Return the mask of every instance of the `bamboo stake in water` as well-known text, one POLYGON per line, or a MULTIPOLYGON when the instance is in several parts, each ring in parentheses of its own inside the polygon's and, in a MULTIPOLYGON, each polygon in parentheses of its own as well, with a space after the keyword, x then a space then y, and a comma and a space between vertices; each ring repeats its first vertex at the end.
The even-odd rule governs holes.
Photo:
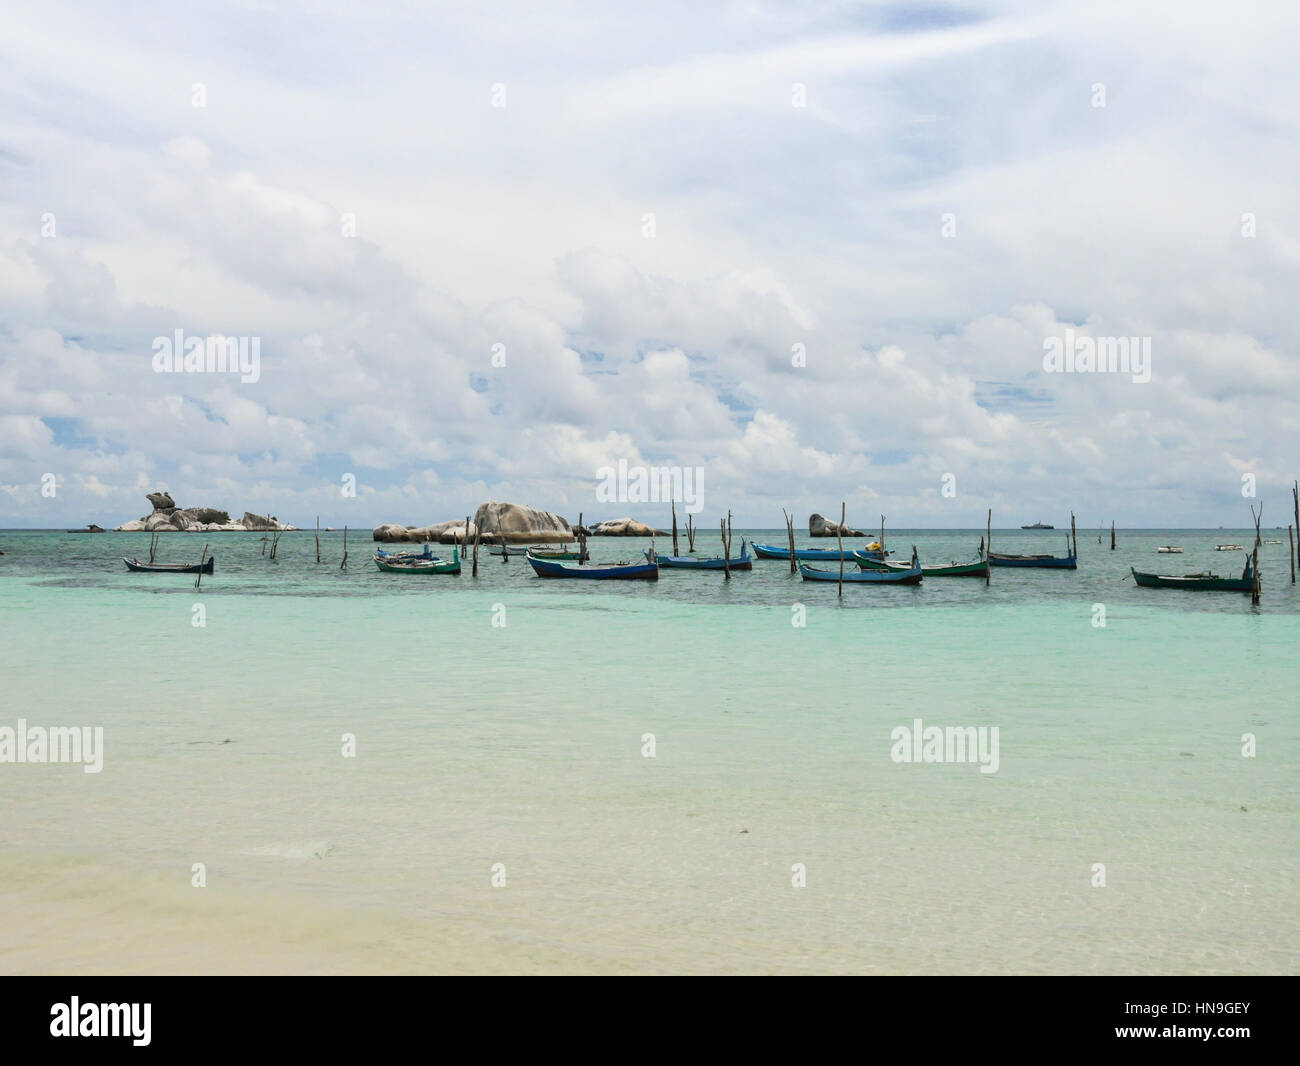
MULTIPOLYGON (((882 555, 886 546, 885 541, 885 517, 882 513, 881 518, 881 522, 879 542, 882 553, 882 555)), ((843 526, 843 520, 841 524, 843 526)))
POLYGON ((1078 552, 1077 543, 1077 533, 1075 515, 1071 510, 1071 526, 1072 552, 1077 561, 1078 552))
POLYGON ((346 571, 347 567, 348 552, 347 549, 347 540, 348 528, 345 523, 343 546, 343 555, 340 567, 340 571, 346 571))
POLYGON ((1116 530, 1114 521, 1112 521, 1110 550, 1116 550, 1116 530))
POLYGON ((320 551, 320 542, 319 538, 320 534, 319 515, 316 518, 316 532, 315 536, 316 550, 316 561, 318 565, 321 562, 320 551))
POLYGON ((790 574, 797 574, 797 565, 793 521, 792 515, 787 513, 783 507, 783 515, 785 518, 789 542, 790 558, 790 574))
POLYGON ((1294 555, 1296 565, 1300 567, 1300 482, 1293 482, 1293 499, 1295 519, 1296 536, 1295 557, 1294 555))
POLYGON ((991 508, 988 508, 985 547, 986 579, 986 587, 989 586, 991 578, 991 508))
MULTIPOLYGON (((844 567, 842 537, 844 525, 846 518, 846 503, 842 500, 842 507, 841 522, 837 531, 837 542, 839 549, 840 563, 838 589, 838 596, 842 598, 844 567)), ((882 516, 882 539, 883 537, 883 514, 882 516)))
POLYGON ((199 566, 199 568, 194 585, 195 589, 199 589, 203 572, 203 568, 206 558, 208 548, 208 544, 205 543, 199 566))
POLYGON ((675 511, 675 501, 671 501, 672 505, 672 527, 673 549, 673 556, 679 555, 678 526, 675 511))
POLYGON ((1295 540, 1294 542, 1293 528, 1289 523, 1288 528, 1288 536, 1291 576, 1292 585, 1296 583, 1295 540))
POLYGON ((1261 593, 1261 581, 1258 564, 1258 553, 1261 541, 1260 526, 1262 519, 1262 502, 1258 517, 1255 515, 1254 504, 1251 505, 1251 511, 1256 530, 1255 541, 1252 553, 1252 605, 1259 605, 1261 593))

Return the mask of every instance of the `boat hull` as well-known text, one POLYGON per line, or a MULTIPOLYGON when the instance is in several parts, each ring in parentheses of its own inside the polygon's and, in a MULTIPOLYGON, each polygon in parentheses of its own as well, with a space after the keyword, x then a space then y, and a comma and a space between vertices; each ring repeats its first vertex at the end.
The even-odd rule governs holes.
POLYGON ((380 571, 387 573, 428 575, 441 574, 461 574, 461 561, 457 550, 453 549, 453 558, 448 561, 418 558, 400 559, 375 555, 374 562, 380 571))
MULTIPOLYGON (((830 562, 847 561, 852 563, 859 552, 872 557, 883 558, 893 551, 886 552, 846 549, 842 552, 837 549, 795 549, 795 560, 830 562)), ((790 560, 790 551, 788 547, 780 548, 768 545, 752 544, 754 551, 758 558, 790 560)))
POLYGON ((1077 557, 1073 555, 1058 557, 1047 555, 1038 556, 1002 555, 995 553, 990 553, 987 558, 991 567, 1009 567, 1077 570, 1077 557))
POLYGON ((603 580, 658 580, 659 570, 657 565, 650 563, 594 567, 570 566, 529 555, 526 559, 539 577, 550 578, 569 578, 603 580))
MULTIPOLYGON (((921 583, 923 575, 922 570, 918 565, 904 570, 846 570, 841 579, 846 583, 915 585, 921 583)), ((799 571, 804 581, 840 582, 841 578, 839 571, 824 570, 800 564, 799 571)))
POLYGON ((1190 591, 1222 591, 1242 593, 1251 593, 1253 586, 1253 577, 1248 576, 1239 578, 1221 577, 1213 575, 1201 576, 1195 575, 1179 576, 1151 574, 1132 569, 1133 578, 1140 587, 1149 588, 1172 588, 1190 591))
POLYGON ((376 549, 375 556, 394 561, 409 560, 440 561, 440 557, 434 554, 427 544, 420 553, 406 552, 389 552, 382 549, 376 549))
POLYGON ((562 550, 541 549, 531 546, 525 553, 532 557, 555 561, 583 561, 589 558, 589 554, 585 554, 578 550, 562 550))
MULTIPOLYGON (((983 560, 975 562, 950 564, 946 566, 922 566, 921 570, 923 577, 987 577, 988 565, 983 560)), ((904 572, 911 569, 907 563, 884 562, 866 557, 861 553, 857 553, 855 560, 860 569, 867 571, 881 571, 904 572)))
POLYGON ((211 556, 202 564, 155 564, 141 563, 135 559, 123 559, 129 571, 151 573, 213 574, 215 567, 215 556, 211 556))
POLYGON ((738 557, 732 559, 725 566, 723 557, 695 558, 688 556, 678 556, 652 555, 651 550, 647 549, 643 553, 649 561, 656 563, 660 568, 706 570, 721 571, 729 569, 731 571, 751 571, 753 566, 753 557, 745 553, 738 557))

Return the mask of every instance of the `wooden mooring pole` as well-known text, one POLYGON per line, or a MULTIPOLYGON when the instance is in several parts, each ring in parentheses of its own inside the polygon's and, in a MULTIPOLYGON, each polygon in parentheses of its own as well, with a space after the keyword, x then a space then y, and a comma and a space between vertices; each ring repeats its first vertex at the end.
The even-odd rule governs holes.
POLYGON ((721 538, 723 543, 724 557, 724 579, 730 581, 730 570, 729 565, 731 538, 730 533, 731 512, 728 511, 727 517, 721 521, 721 538))
MULTIPOLYGON (((837 541, 839 549, 839 559, 840 565, 838 587, 838 597, 842 598, 844 566, 842 537, 844 525, 846 518, 846 502, 842 500, 842 507, 841 522, 837 531, 837 541)), ((882 517, 882 539, 883 537, 883 515, 882 517)))
POLYGON ((194 585, 194 589, 199 589, 203 572, 203 566, 206 560, 208 548, 208 544, 205 543, 201 557, 199 568, 194 585))
POLYGON ((345 523, 343 545, 343 555, 339 570, 346 571, 348 558, 347 541, 348 531, 348 527, 345 523))
POLYGON ((672 501, 672 528, 673 556, 679 555, 679 545, 677 520, 675 510, 675 501, 672 501))
POLYGON ((991 578, 991 508, 988 509, 985 545, 986 577, 986 587, 989 586, 991 578))
POLYGON ((1262 503, 1257 517, 1252 503, 1251 511, 1255 526, 1256 535, 1251 557, 1252 561, 1252 588, 1251 597, 1253 606, 1259 606, 1261 595, 1261 581, 1258 562, 1258 554, 1261 541, 1260 525, 1262 520, 1262 503))
POLYGON ((788 537, 790 554, 790 571, 791 575, 798 574, 793 523, 793 516, 787 513, 783 507, 783 515, 785 519, 788 537))
POLYGON ((1288 537, 1290 562, 1291 580, 1292 585, 1296 583, 1296 570, 1295 543, 1293 531, 1293 527, 1288 523, 1288 537))
POLYGON ((1296 566, 1300 567, 1300 482, 1293 482, 1293 503, 1295 520, 1296 540, 1295 551, 1293 557, 1296 566))

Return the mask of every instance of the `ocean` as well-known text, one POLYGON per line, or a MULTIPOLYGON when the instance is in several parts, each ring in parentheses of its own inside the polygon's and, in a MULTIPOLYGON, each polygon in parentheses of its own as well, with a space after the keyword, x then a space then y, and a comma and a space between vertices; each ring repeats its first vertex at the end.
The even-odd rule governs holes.
MULTIPOLYGON (((196 561, 205 541, 218 560, 212 576, 128 574, 121 556, 148 556, 148 534, 0 531, 0 727, 102 727, 102 770, 65 763, 0 763, 0 973, 1295 973, 1300 952, 1297 682, 1300 603, 1283 544, 1261 547, 1262 596, 1136 589, 1127 569, 1239 574, 1243 553, 1215 553, 1215 543, 1253 543, 1247 530, 1145 530, 1079 537, 1079 571, 994 569, 991 580, 930 578, 913 588, 807 584, 780 561, 757 560, 751 573, 664 571, 659 582, 544 582, 521 560, 480 555, 479 576, 390 576, 373 567, 369 531, 349 534, 349 569, 339 570, 343 535, 302 532, 285 534, 272 561, 255 533, 163 535, 159 561, 196 561), (974 760, 898 761, 898 734, 935 726, 996 734, 996 772, 974 760)), ((900 559, 916 545, 927 564, 974 558, 981 531, 885 531, 900 559)), ((995 551, 1063 553, 1065 532, 993 531, 995 551)), ((639 560, 642 539, 592 539, 595 561, 639 560)), ((785 531, 737 530, 734 538, 782 545, 785 531)), ((717 532, 698 536, 701 554, 718 551, 717 532)))

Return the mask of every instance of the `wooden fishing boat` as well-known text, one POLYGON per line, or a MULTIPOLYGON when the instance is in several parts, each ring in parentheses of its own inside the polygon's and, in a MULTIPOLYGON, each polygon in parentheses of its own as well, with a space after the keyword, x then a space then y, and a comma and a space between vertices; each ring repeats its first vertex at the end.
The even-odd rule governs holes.
MULTIPOLYGON (((847 548, 842 552, 837 549, 804 548, 795 550, 795 560, 818 561, 823 562, 854 561, 856 552, 860 551, 872 557, 883 558, 894 553, 891 549, 885 551, 847 548)), ((790 548, 756 544, 752 545, 757 558, 790 560, 790 548)))
POLYGON ((1185 550, 1179 546, 1159 546, 1157 549, 1157 553, 1166 554, 1180 554, 1185 550))
POLYGON ((518 547, 507 545, 502 545, 497 548, 490 550, 489 554, 499 557, 523 557, 527 555, 531 549, 527 547, 518 547))
POLYGON ((1077 557, 1072 550, 1067 556, 1059 557, 1046 554, 1038 555, 1015 555, 987 552, 989 564, 993 567, 1024 567, 1028 568, 1077 569, 1077 557))
POLYGON ((1215 575, 1212 571, 1178 576, 1160 575, 1142 572, 1131 568, 1134 579, 1141 588, 1173 588, 1198 591, 1229 591, 1243 593, 1253 592, 1254 576, 1249 556, 1241 577, 1237 578, 1215 575))
MULTIPOLYGON (((953 562, 947 565, 922 566, 923 577, 988 577, 988 563, 982 559, 976 561, 963 563, 953 562)), ((855 561, 861 570, 874 570, 907 571, 911 569, 911 564, 893 561, 882 561, 870 558, 863 553, 855 553, 855 561)))
POLYGON ((727 569, 734 571, 751 571, 753 566, 753 557, 748 554, 746 543, 742 539, 742 550, 740 556, 730 559, 729 564, 720 556, 701 558, 689 556, 658 555, 652 548, 643 552, 648 561, 656 563, 660 568, 671 568, 721 571, 727 569))
POLYGON ((553 560, 560 560, 564 561, 575 560, 581 562, 590 558, 589 553, 584 553, 581 549, 555 548, 534 545, 526 549, 526 554, 532 557, 553 560))
MULTIPOLYGON (((914 556, 912 564, 905 569, 900 569, 844 571, 842 580, 846 583, 863 583, 913 585, 921 583, 923 576, 923 572, 918 560, 914 556)), ((839 571, 825 570, 800 564, 799 569, 801 577, 806 581, 838 582, 841 578, 839 571)))
POLYGON ((1242 545, 1232 544, 1221 544, 1216 546, 1215 550, 1220 551, 1228 551, 1245 550, 1242 545))
POLYGON ((215 566, 215 555, 209 557, 201 564, 172 564, 142 563, 135 559, 123 559, 129 571, 135 572, 158 573, 213 574, 215 566))
POLYGON ((639 580, 658 580, 659 568, 655 563, 619 563, 611 565, 593 566, 569 566, 559 562, 528 555, 527 560, 539 577, 552 578, 570 578, 608 580, 626 579, 639 580))
POLYGON ((430 575, 435 574, 461 574, 461 562, 457 548, 453 548, 452 560, 413 558, 382 557, 377 552, 373 559, 379 570, 387 573, 418 574, 430 575))

